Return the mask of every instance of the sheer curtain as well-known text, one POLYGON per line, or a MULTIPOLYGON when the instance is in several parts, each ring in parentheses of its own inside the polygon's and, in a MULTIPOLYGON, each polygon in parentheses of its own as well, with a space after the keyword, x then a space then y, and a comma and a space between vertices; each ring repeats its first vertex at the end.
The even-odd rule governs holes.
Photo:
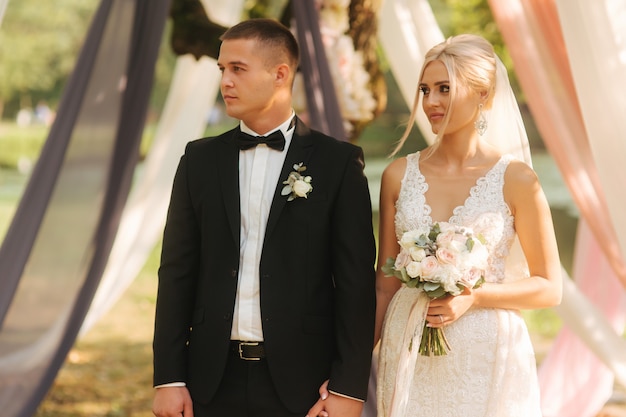
MULTIPOLYGON (((624 353, 626 348, 619 336, 624 327, 624 291, 619 282, 626 283, 626 275, 619 245, 603 189, 607 186, 601 179, 592 156, 591 146, 573 77, 577 67, 585 63, 570 61, 569 57, 578 46, 565 44, 556 7, 553 1, 494 0, 490 2, 491 8, 513 58, 518 77, 526 94, 532 112, 546 144, 558 166, 581 213, 575 256, 575 287, 568 279, 565 283, 563 303, 557 310, 566 324, 540 368, 543 409, 546 416, 574 415, 591 417, 601 408, 612 392, 614 372, 623 382, 624 353), (609 367, 602 366, 600 360, 609 367)), ((600 29, 596 27, 590 31, 580 30, 580 24, 571 27, 579 36, 590 37, 600 29)), ((601 1, 587 4, 589 16, 593 15, 601 5, 601 1)), ((616 105, 605 95, 601 96, 606 100, 603 107, 616 105)), ((566 7, 577 8, 576 2, 564 2, 566 7)), ((597 165, 612 166, 608 160, 597 165)), ((587 80, 596 88, 597 84, 591 80, 587 80)), ((616 50, 606 56, 615 56, 616 50)))
POLYGON ((75 339, 100 279, 130 186, 152 84, 154 66, 169 5, 168 0, 103 0, 95 15, 74 71, 65 89, 56 118, 0 250, 0 322, 0 408, 4 417, 31 416, 49 388, 75 339))
POLYGON ((4 15, 5 10, 8 3, 8 0, 0 0, 0 25, 1 25, 4 15))
MULTIPOLYGON (((428 1, 422 0, 385 0, 380 13, 379 34, 380 42, 388 61, 392 73, 400 88, 401 93, 409 108, 412 107, 417 91, 417 80, 418 72, 422 66, 425 53, 433 46, 443 41, 444 37, 439 27, 428 1)), ((421 132, 429 143, 433 141, 435 136, 432 132, 428 121, 423 112, 418 112, 417 124, 421 132)))
MULTIPOLYGON (((626 170, 622 169, 626 154, 626 121, 623 117, 626 113, 626 67, 626 3, 622 0, 597 0, 593 2, 578 0, 557 0, 558 12, 572 71, 575 86, 582 113, 586 132, 600 180, 604 189, 611 221, 615 231, 622 231, 616 234, 621 250, 622 259, 626 258, 626 217, 623 208, 626 203, 622 188, 626 182, 626 170)), ((626 275, 622 282, 626 288, 626 275)))
MULTIPOLYGON (((157 127, 154 140, 122 216, 119 229, 102 280, 81 330, 83 333, 90 329, 114 304, 137 276, 162 234, 175 169, 188 141, 201 137, 206 126, 207 115, 216 102, 221 74, 214 59, 206 57, 197 60, 189 54, 178 58, 167 99, 157 127)), ((241 19, 244 0, 201 0, 209 17, 214 21, 226 26, 236 23, 241 19)))

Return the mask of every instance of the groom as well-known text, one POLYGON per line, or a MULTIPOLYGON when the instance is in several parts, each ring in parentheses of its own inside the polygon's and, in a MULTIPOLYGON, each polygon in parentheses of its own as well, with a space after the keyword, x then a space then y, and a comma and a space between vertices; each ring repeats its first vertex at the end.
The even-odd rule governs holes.
POLYGON ((294 113, 291 104, 291 92, 299 54, 297 42, 287 28, 270 19, 252 19, 235 25, 224 34, 217 64, 222 72, 221 91, 229 115, 240 120, 240 126, 217 137, 197 140, 188 144, 177 169, 164 233, 157 302, 154 341, 154 382, 156 389, 152 412, 157 416, 210 417, 303 417, 308 411, 311 417, 324 408, 330 417, 359 417, 366 396, 372 349, 375 305, 374 278, 375 243, 373 238, 371 205, 361 149, 309 129, 294 113), (326 380, 330 396, 320 401, 318 391, 326 380))

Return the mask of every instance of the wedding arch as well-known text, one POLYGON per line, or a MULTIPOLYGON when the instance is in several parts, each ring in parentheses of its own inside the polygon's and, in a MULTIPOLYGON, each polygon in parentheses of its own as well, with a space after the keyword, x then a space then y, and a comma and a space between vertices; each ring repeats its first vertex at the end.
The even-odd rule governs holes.
MULTIPOLYGON (((171 2, 167 0, 101 0, 75 69, 64 93, 58 115, 0 249, 0 407, 6 417, 32 415, 54 379, 75 339, 99 320, 131 283, 161 235, 174 167, 188 139, 201 136, 212 102, 206 97, 217 97, 220 75, 212 58, 180 55, 155 137, 140 174, 132 184, 158 47, 171 2)), ((618 92, 626 91, 626 5, 620 0, 489 0, 489 4, 515 64, 516 71, 539 130, 580 212, 573 278, 565 280, 564 301, 557 310, 565 325, 540 369, 544 416, 594 416, 610 396, 614 378, 626 386, 626 342, 620 337, 626 323, 626 214, 623 210, 626 171, 620 168, 626 154, 626 96, 618 92)), ((302 91, 306 91, 306 111, 314 127, 346 139, 379 110, 379 92, 362 69, 373 61, 364 49, 379 41, 406 102, 411 104, 416 90, 415 72, 426 49, 444 39, 427 0, 384 0, 367 2, 373 15, 370 38, 357 40, 347 36, 349 0, 320 0, 321 10, 311 1, 291 1, 294 28, 303 48, 302 91), (342 68, 331 57, 341 53, 345 59, 342 68), (348 77, 352 82, 338 83, 338 77, 348 77)), ((243 0, 201 0, 209 19, 226 28, 239 20, 244 6, 243 0)), ((429 139, 424 119, 417 124, 429 139)), ((0 0, 0 17, 8 0, 0 0)))

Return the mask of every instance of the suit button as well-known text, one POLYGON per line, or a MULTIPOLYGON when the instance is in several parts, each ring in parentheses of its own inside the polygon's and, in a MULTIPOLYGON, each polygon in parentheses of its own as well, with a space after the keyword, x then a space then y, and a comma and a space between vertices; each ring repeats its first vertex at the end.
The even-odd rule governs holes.
POLYGON ((224 315, 224 320, 227 321, 231 320, 232 318, 232 313, 228 313, 224 315))
POLYGON ((234 270, 231 270, 231 277, 236 278, 238 274, 238 271, 236 269, 232 269, 234 270))

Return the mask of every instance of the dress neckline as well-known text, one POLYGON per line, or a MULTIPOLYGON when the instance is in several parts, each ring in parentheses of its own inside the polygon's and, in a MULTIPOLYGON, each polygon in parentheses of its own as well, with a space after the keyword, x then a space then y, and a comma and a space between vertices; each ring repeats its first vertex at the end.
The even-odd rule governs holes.
MULTIPOLYGON (((453 224, 466 206, 471 197, 475 195, 480 185, 496 168, 504 159, 504 155, 501 155, 497 161, 482 175, 476 179, 475 183, 469 189, 467 195, 462 204, 455 207, 452 211, 452 213, 445 222, 453 224)), ((432 209, 426 198, 426 193, 430 187, 425 176, 421 173, 420 166, 420 153, 417 151, 415 160, 418 177, 418 181, 424 185, 422 189, 422 195, 424 208, 424 212, 430 221, 430 224, 434 224, 440 222, 444 222, 444 220, 433 220, 431 215, 432 209)))

